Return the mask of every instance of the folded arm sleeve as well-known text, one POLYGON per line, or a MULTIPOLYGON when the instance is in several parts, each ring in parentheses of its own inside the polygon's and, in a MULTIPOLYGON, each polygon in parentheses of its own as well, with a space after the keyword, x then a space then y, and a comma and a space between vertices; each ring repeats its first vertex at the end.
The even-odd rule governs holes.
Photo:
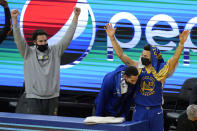
POLYGON ((26 50, 28 50, 28 46, 23 36, 22 35, 18 26, 18 24, 17 24, 13 26, 13 31, 14 39, 18 49, 19 49, 19 51, 23 58, 25 58, 26 55, 28 51, 26 50))
POLYGON ((59 54, 60 57, 64 52, 64 50, 66 50, 71 42, 71 40, 72 40, 77 26, 77 22, 72 22, 65 34, 64 34, 62 39, 56 44, 54 45, 57 50, 59 54))

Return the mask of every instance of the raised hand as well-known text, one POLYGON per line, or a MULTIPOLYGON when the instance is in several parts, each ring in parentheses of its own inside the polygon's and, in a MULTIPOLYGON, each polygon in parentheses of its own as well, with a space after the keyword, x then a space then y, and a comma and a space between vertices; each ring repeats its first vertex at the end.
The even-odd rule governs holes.
POLYGON ((76 7, 73 9, 76 16, 79 16, 81 11, 81 9, 77 7, 76 7))
POLYGON ((19 11, 16 9, 14 9, 11 11, 11 15, 14 20, 15 17, 16 19, 19 14, 19 11))
POLYGON ((8 8, 8 4, 6 0, 0 0, 0 6, 1 4, 4 8, 8 8))
POLYGON ((188 37, 188 36, 190 33, 190 31, 188 30, 186 30, 182 32, 179 36, 180 44, 183 46, 188 37))
POLYGON ((105 29, 107 34, 110 38, 113 37, 114 37, 115 32, 117 28, 113 28, 111 23, 106 24, 106 27, 103 28, 105 29))

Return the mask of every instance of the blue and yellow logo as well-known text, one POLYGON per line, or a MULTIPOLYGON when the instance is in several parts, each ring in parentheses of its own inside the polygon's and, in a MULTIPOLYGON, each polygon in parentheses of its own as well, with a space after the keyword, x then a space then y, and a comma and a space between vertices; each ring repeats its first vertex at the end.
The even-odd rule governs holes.
POLYGON ((142 77, 140 85, 140 93, 145 96, 149 96, 154 94, 156 92, 154 91, 155 85, 155 79, 153 77, 149 76, 144 76, 146 77, 142 77))

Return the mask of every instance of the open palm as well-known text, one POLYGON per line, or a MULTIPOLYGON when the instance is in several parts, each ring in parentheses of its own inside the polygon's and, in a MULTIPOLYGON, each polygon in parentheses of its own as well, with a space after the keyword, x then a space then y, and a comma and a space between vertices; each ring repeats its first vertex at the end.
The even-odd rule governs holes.
POLYGON ((115 33, 116 29, 117 28, 113 28, 111 23, 109 23, 105 25, 107 26, 105 27, 104 27, 106 31, 108 36, 111 37, 113 37, 115 33))
POLYGON ((182 32, 179 36, 180 44, 183 45, 184 45, 185 41, 187 40, 188 36, 190 33, 190 31, 188 30, 186 30, 182 32))

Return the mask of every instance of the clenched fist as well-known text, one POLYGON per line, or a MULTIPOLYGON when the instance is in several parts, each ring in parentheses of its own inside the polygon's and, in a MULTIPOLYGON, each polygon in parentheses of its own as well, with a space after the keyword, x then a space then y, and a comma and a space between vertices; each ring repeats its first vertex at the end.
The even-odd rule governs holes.
POLYGON ((14 9, 11 11, 11 15, 14 20, 15 17, 16 19, 19 14, 19 11, 16 9, 14 9))
POLYGON ((73 9, 76 16, 79 16, 81 11, 81 9, 77 7, 76 7, 73 9))

